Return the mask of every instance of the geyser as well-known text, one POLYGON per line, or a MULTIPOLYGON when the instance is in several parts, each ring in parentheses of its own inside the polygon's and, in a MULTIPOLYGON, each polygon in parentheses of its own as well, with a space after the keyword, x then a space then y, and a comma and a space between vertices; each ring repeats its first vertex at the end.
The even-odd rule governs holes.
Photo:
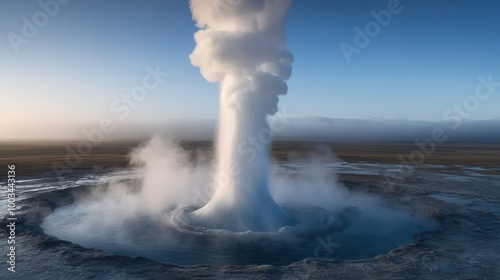
POLYGON ((288 85, 283 81, 290 77, 293 57, 286 47, 284 20, 290 4, 289 0, 255 0, 221 1, 191 0, 190 6, 194 19, 201 30, 195 34, 196 47, 190 57, 192 64, 198 67, 206 80, 219 83, 220 107, 215 174, 214 178, 215 194, 207 204, 190 215, 192 222, 204 227, 237 231, 275 231, 282 227, 291 223, 289 216, 273 199, 268 191, 269 143, 260 143, 251 150, 244 143, 256 141, 258 133, 272 135, 267 117, 277 112, 278 96, 286 94, 288 85))
MULTIPOLYGON (((195 20, 202 30, 195 34, 197 45, 191 57, 192 63, 199 67, 204 77, 220 84, 220 116, 215 167, 208 160, 211 154, 195 149, 186 149, 175 140, 156 137, 132 151, 130 169, 111 174, 95 175, 95 171, 88 171, 88 175, 96 179, 88 186, 78 186, 73 194, 73 186, 88 183, 87 177, 75 183, 74 174, 59 185, 69 189, 46 194, 45 185, 40 196, 44 202, 37 208, 27 216, 37 220, 40 215, 36 211, 47 213, 49 208, 55 211, 45 218, 41 226, 45 233, 90 248, 98 248, 114 254, 146 257, 161 262, 181 264, 243 265, 258 264, 284 265, 308 258, 364 259, 374 257, 411 241, 413 234, 431 227, 429 220, 398 205, 392 205, 365 194, 350 191, 337 181, 334 171, 341 167, 349 174, 370 175, 392 166, 336 162, 329 148, 305 155, 290 153, 287 162, 269 162, 268 157, 272 133, 266 118, 277 111, 278 96, 287 92, 285 81, 291 74, 292 56, 285 46, 284 18, 290 2, 283 0, 194 0, 190 2, 195 20), (216 194, 210 195, 206 183, 213 181, 216 194), (55 209, 56 205, 63 205, 74 200, 72 204, 55 209)), ((73 246, 59 244, 47 239, 50 246, 60 247, 72 256, 83 255, 87 260, 89 253, 78 248, 76 253, 72 252, 73 246)), ((352 184, 357 189, 363 188, 372 192, 371 183, 359 183, 360 179, 352 184)))

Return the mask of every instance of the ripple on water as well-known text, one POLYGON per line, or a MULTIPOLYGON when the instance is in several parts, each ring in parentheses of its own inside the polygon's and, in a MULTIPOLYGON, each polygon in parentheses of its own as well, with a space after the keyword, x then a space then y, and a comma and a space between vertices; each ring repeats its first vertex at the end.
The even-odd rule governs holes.
POLYGON ((351 207, 336 211, 329 211, 321 208, 292 205, 283 205, 284 209, 294 218, 294 223, 275 232, 232 232, 225 230, 205 228, 191 223, 189 214, 198 208, 194 206, 177 209, 161 217, 153 217, 146 215, 137 215, 111 220, 103 220, 103 214, 99 207, 82 204, 74 204, 57 209, 43 221, 42 226, 46 234, 79 244, 84 247, 101 249, 110 253, 145 257, 161 262, 180 264, 244 265, 253 264, 263 264, 282 265, 309 258, 363 259, 386 253, 395 248, 411 242, 415 233, 431 229, 436 224, 428 219, 411 213, 386 207, 378 211, 365 211, 355 207, 351 207))

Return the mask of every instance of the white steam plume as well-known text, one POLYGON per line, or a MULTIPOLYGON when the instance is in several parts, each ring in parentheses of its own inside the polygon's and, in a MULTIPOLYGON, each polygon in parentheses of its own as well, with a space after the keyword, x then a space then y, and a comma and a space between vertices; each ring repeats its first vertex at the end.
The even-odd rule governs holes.
POLYGON ((220 86, 220 111, 217 144, 217 157, 215 195, 208 204, 194 213, 193 218, 205 226, 233 230, 254 230, 258 231, 275 230, 288 223, 288 217, 284 210, 275 203, 268 190, 268 176, 269 166, 268 159, 269 145, 251 152, 245 149, 243 144, 263 132, 271 133, 266 117, 277 112, 278 96, 286 94, 288 85, 283 81, 290 77, 293 57, 286 47, 284 21, 290 2, 286 0, 255 0, 223 1, 191 0, 190 5, 194 20, 201 29, 195 34, 196 46, 190 57, 193 65, 199 67, 202 74, 208 82, 218 82, 220 86))

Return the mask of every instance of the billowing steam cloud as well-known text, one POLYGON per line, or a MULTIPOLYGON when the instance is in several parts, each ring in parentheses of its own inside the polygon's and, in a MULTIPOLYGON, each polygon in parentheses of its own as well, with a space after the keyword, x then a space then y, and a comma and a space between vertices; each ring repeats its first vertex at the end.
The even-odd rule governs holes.
POLYGON ((293 57, 286 47, 284 20, 291 1, 257 0, 223 1, 191 0, 190 4, 193 17, 201 29, 195 35, 196 47, 190 57, 193 65, 199 67, 203 76, 210 82, 220 82, 220 109, 217 146, 217 157, 215 195, 207 205, 192 214, 193 219, 204 226, 232 230, 276 230, 289 222, 288 217, 284 210, 273 201, 268 189, 268 145, 257 151, 248 151, 242 144, 264 131, 270 131, 267 116, 277 112, 278 96, 287 93, 287 84, 283 81, 290 77, 293 57))

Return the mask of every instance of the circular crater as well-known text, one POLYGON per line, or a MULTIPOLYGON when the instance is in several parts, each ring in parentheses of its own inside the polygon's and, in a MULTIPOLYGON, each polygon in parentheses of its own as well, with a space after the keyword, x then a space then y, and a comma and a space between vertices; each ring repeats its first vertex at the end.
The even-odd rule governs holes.
MULTIPOLYGON (((416 233, 432 229, 435 225, 434 221, 390 204, 382 203, 375 208, 347 207, 331 211, 322 208, 288 204, 280 206, 293 218, 293 224, 272 232, 237 232, 200 226, 190 220, 190 214, 201 206, 192 206, 174 209, 163 216, 144 214, 129 215, 121 218, 109 219, 110 215, 103 215, 102 204, 94 202, 80 202, 55 209, 53 213, 46 217, 41 225, 46 234, 90 248, 101 249, 109 253, 133 256, 142 256, 159 262, 186 265, 206 264, 213 265, 256 265, 260 264, 285 265, 308 258, 359 259, 371 258, 411 242, 416 233)), ((108 206, 105 211, 112 211, 108 206)))

